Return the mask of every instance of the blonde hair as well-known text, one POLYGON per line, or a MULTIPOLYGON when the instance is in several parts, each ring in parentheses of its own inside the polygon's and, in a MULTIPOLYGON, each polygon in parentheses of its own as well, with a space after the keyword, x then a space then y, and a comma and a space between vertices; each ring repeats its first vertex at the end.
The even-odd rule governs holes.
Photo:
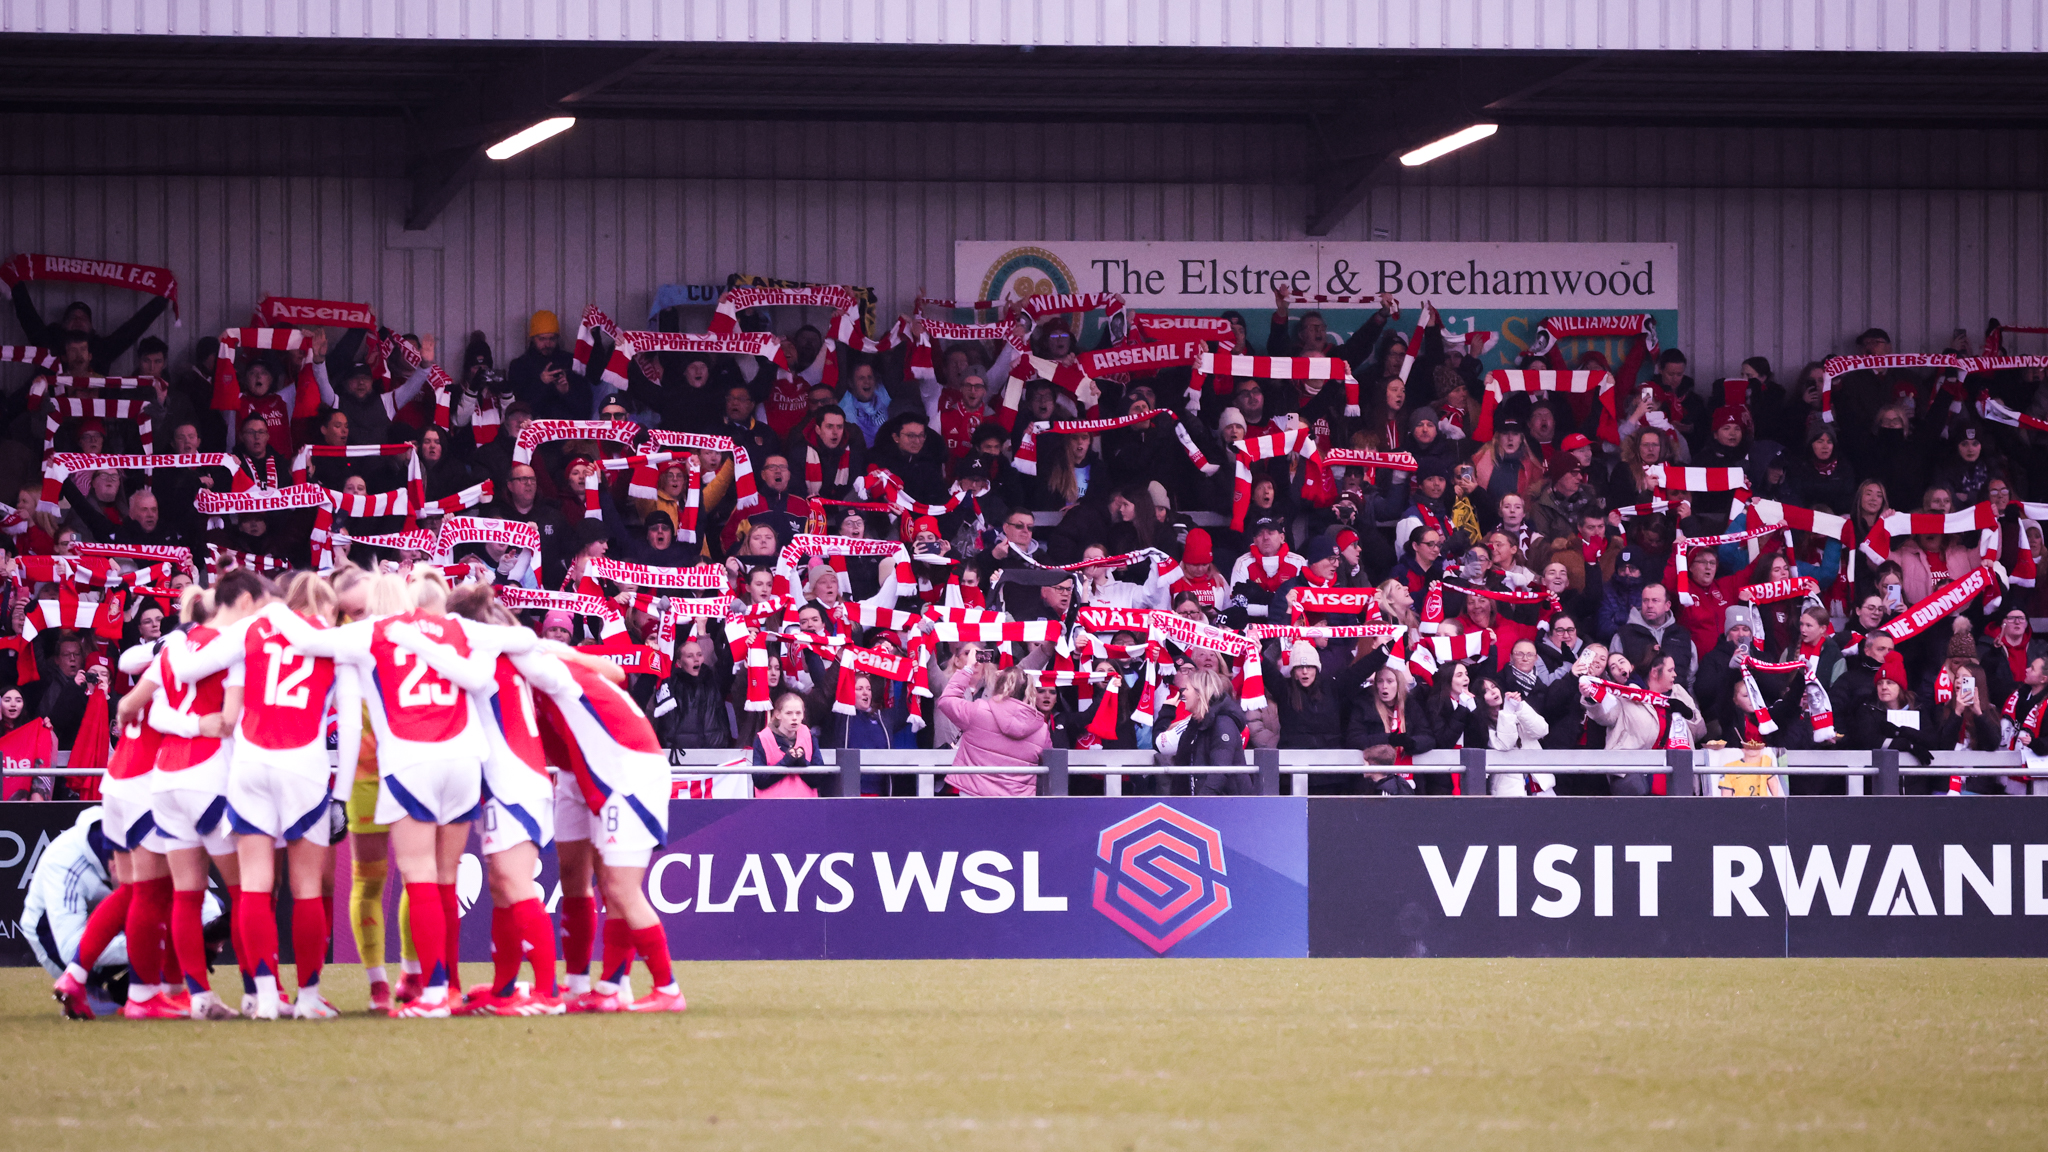
POLYGON ((446 606, 449 586, 445 577, 438 569, 417 564, 412 570, 409 581, 410 592, 415 606, 428 611, 439 612, 446 606))
POLYGON ((365 614, 370 617, 377 617, 404 614, 413 608, 412 594, 406 583, 394 574, 379 574, 370 577, 370 585, 365 604, 365 614))
POLYGON ((194 585, 186 587, 181 595, 179 606, 179 618, 182 623, 195 624, 204 624, 214 613, 214 603, 210 592, 194 585))
POLYGON ((286 606, 300 615, 315 615, 325 618, 334 613, 338 599, 336 591, 326 580, 311 572, 300 572, 293 575, 288 583, 284 599, 286 606))
POLYGON ((345 562, 336 567, 327 580, 337 596, 345 595, 358 584, 372 578, 372 573, 352 563, 345 562))
POLYGON ((1204 720, 1214 702, 1229 695, 1230 685, 1228 678, 1218 672, 1196 668, 1179 673, 1175 681, 1180 693, 1179 711, 1193 721, 1204 720))
POLYGON ((1036 677, 1031 671, 1013 666, 1001 670, 997 673, 989 694, 990 699, 1013 699, 1027 702, 1035 685, 1036 677))

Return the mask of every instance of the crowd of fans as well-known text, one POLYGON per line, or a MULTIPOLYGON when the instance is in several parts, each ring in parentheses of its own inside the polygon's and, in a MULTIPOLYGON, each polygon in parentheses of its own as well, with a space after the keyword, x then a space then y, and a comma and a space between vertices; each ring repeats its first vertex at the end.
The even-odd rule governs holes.
MULTIPOLYGON (((963 768, 1029 764, 1043 746, 1148 750, 1189 769, 1240 761, 1243 748, 1364 749, 1365 774, 1315 777, 1316 792, 1450 791, 1453 777, 1405 770, 1415 753, 1448 748, 1627 749, 1760 741, 1779 748, 2022 749, 2040 755, 2048 660, 2034 644, 2040 529, 2023 505, 2048 496, 2038 431, 1985 417, 2048 409, 2041 369, 1867 368, 1825 379, 1818 359, 1784 377, 1764 358, 1695 367, 1677 347, 1654 348, 1618 369, 1593 351, 1519 367, 1611 372, 1611 391, 1489 391, 1476 349, 1386 300, 1348 335, 1282 297, 1255 325, 1233 311, 1216 351, 1343 360, 1357 391, 1293 372, 1193 379, 1194 365, 1089 379, 1076 353, 1147 338, 1135 322, 1103 335, 1085 311, 1004 317, 1005 338, 944 341, 911 315, 879 352, 853 349, 795 308, 746 314, 782 326, 780 357, 644 351, 607 373, 608 336, 582 355, 553 312, 536 312, 508 363, 478 332, 459 344, 361 329, 308 329, 296 349, 229 349, 237 399, 222 403, 213 337, 176 351, 150 335, 160 298, 110 332, 79 302, 44 320, 36 284, 13 285, 21 346, 44 349, 57 364, 0 367, 0 483, 20 495, 5 524, 0 730, 46 719, 68 749, 121 647, 159 634, 168 595, 220 566, 467 564, 468 577, 607 598, 625 630, 565 605, 525 616, 542 633, 603 649, 656 648, 659 661, 634 667, 633 690, 669 747, 751 749, 758 794, 808 794, 831 778, 792 774, 824 748, 957 747, 963 768), (315 507, 209 516, 201 493, 292 485, 300 445, 415 445, 419 495, 429 504, 490 483, 490 501, 446 514, 532 524, 538 562, 513 563, 504 544, 467 544, 451 558, 391 545, 394 533, 441 517, 326 514, 315 507), (179 547, 192 562, 127 590, 118 618, 34 627, 38 605, 104 602, 96 574, 31 558, 92 559, 92 544, 179 547), (668 591, 602 576, 605 562, 724 572, 737 631, 714 613, 662 628, 668 591), (228 452, 239 466, 72 470, 53 503, 43 487, 46 453, 141 453, 160 453, 228 452), (1159 610, 1254 641, 1256 654, 1167 639, 1125 617, 1102 617, 1091 648, 1072 643, 1085 609, 1159 610), (1985 591, 1901 640, 1888 625, 1996 559, 1985 591), (518 450, 533 420, 630 420, 643 440, 556 439, 518 450), (1054 624, 1052 630, 921 644, 912 619, 1054 624), (879 544, 843 555, 783 554, 800 534, 902 543, 910 581, 879 544), (1897 511, 1948 517, 1984 504, 1990 529, 1890 532, 1897 511), (70 397, 142 400, 133 418, 70 416, 55 403, 70 397), (1689 491, 1662 466, 1741 471, 1742 485, 1689 491), (660 453, 656 430, 728 438, 747 458, 712 445, 660 453), (1163 411, 1159 417, 1093 432, 1057 424, 1163 411), (896 662, 840 674, 845 644, 896 662), (1356 449, 1377 466, 1325 463, 1316 448, 1356 449), (1833 535, 1809 516, 1847 518, 1833 535)), ((403 455, 313 455, 305 480, 353 496, 403 489, 415 465, 403 455)), ((1646 792, 1648 776, 1497 776, 1496 793, 1646 792)), ((1909 779, 1908 789, 2023 793, 2025 776, 1909 779)), ((1225 792, 1251 787, 1246 778, 1189 771, 1125 786, 1225 792)), ((1028 794, 1032 777, 984 771, 953 776, 949 790, 1028 794)), ((1874 327, 1834 353, 1885 355, 1891 338, 1874 327)), ((1793 777, 1792 791, 1843 792, 1841 777, 1793 777)), ((902 789, 905 778, 872 777, 864 791, 902 789)))

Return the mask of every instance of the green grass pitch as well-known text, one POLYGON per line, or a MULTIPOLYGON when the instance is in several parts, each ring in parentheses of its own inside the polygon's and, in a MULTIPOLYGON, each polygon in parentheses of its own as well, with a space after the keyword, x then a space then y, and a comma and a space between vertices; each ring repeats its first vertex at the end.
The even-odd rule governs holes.
POLYGON ((336 1022, 72 1023, 62 1020, 40 970, 0 969, 0 1042, 7 1084, 0 1146, 22 1149, 674 1149, 1184 1149, 2031 1148, 2048 1147, 2048 998, 2038 960, 1405 960, 1221 961, 744 962, 678 966, 693 1010, 680 1016, 408 1021, 366 1018, 359 969, 330 970, 329 993, 351 1016, 336 1022))

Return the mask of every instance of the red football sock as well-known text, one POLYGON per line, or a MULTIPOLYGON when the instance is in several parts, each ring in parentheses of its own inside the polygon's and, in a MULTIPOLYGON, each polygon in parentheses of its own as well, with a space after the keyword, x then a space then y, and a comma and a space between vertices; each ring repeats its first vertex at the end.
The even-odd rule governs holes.
POLYGON ((664 928, 658 923, 646 927, 629 930, 632 946, 647 966, 652 986, 657 989, 666 987, 675 982, 664 928))
POLYGON ((127 936, 132 980, 143 985, 165 983, 164 925, 168 918, 172 884, 168 877, 133 882, 129 887, 135 888, 124 929, 127 936))
POLYGON ((89 973, 101 954, 114 936, 123 932, 134 897, 135 885, 131 883, 119 886, 91 912, 80 939, 75 962, 89 973))
POLYGON ((242 979, 245 991, 253 992, 253 983, 250 977, 253 970, 250 959, 253 955, 240 914, 242 889, 238 886, 226 886, 224 889, 231 944, 242 979))
POLYGON ((415 952, 419 961, 425 984, 429 987, 446 987, 449 976, 445 946, 446 919, 440 898, 440 886, 432 883, 407 883, 405 889, 408 899, 408 921, 411 927, 415 952))
POLYGON ((154 935, 161 960, 161 983, 174 988, 183 987, 183 966, 172 941, 170 925, 175 886, 169 877, 165 876, 149 883, 159 886, 159 895, 153 900, 156 906, 154 928, 154 935))
POLYGON ((493 990, 498 996, 508 996, 512 993, 523 957, 519 922, 512 909, 493 906, 491 916, 491 934, 493 953, 493 990))
POLYGON ((319 984, 328 943, 330 922, 325 916, 327 905, 324 898, 295 898, 293 904, 292 929, 298 985, 301 990, 319 984))
POLYGON ((607 918, 603 925, 603 951, 601 977, 603 981, 615 984, 621 982, 629 975, 633 952, 633 944, 628 926, 623 919, 607 918))
POLYGON ((538 898, 530 898, 507 910, 513 915, 519 935, 530 947, 529 957, 533 970, 536 995, 553 996, 558 994, 556 974, 556 951, 553 925, 538 898))
POLYGON ((246 958, 239 959, 241 970, 247 976, 267 976, 275 979, 278 969, 278 938, 272 894, 268 891, 244 891, 234 905, 240 931, 237 943, 238 957, 242 957, 246 945, 246 958))
POLYGON ((187 987, 195 993, 211 990, 204 940, 203 917, 204 890, 174 891, 172 902, 171 931, 173 944, 180 956, 180 962, 187 987))
POLYGON ((323 907, 323 922, 325 934, 331 938, 335 907, 334 896, 330 893, 325 893, 320 897, 323 907))
POLYGON ((565 939, 563 952, 568 975, 585 977, 590 969, 597 927, 597 917, 594 897, 588 896, 573 897, 565 895, 560 902, 565 939))
POLYGON ((459 971, 459 964, 461 960, 461 914, 456 884, 443 884, 438 886, 444 920, 444 942, 449 970, 449 981, 452 988, 459 990, 463 987, 459 971))

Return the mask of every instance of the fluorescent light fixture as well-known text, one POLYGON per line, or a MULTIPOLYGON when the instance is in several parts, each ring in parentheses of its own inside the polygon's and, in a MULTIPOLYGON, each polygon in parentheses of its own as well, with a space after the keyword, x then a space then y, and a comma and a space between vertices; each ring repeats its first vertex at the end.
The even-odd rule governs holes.
POLYGON ((493 160, 505 160, 566 130, 575 124, 575 118, 566 116, 546 119, 532 125, 486 149, 486 155, 493 160))
POLYGON ((1500 126, 1496 124, 1484 123, 1473 125, 1402 155, 1399 159, 1402 164, 1408 166, 1419 166, 1451 152, 1494 135, 1500 126))

